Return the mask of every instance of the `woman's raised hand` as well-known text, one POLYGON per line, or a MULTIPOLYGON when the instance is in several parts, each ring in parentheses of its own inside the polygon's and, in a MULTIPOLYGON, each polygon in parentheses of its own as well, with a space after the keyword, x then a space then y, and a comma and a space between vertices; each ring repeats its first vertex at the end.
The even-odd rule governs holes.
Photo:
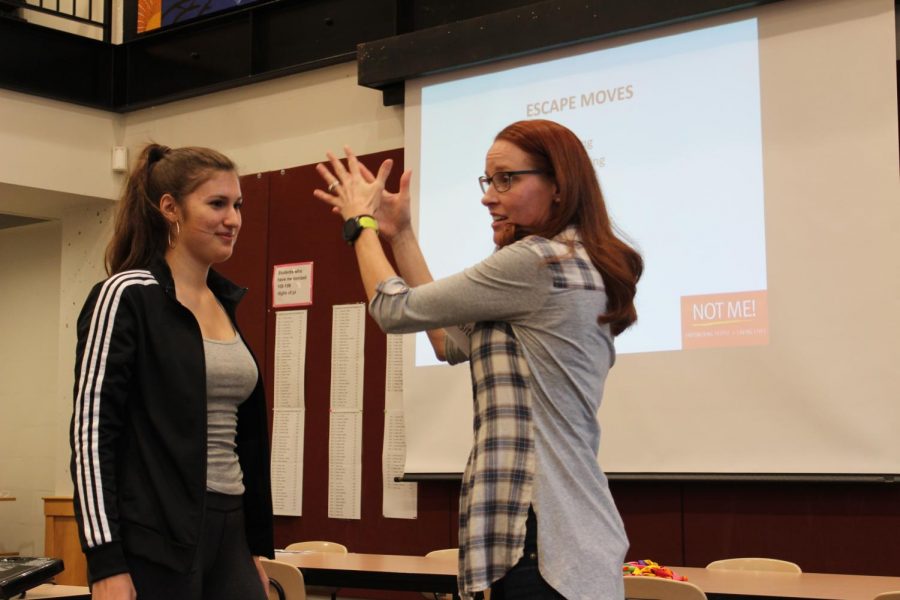
POLYGON ((365 166, 360 163, 350 148, 344 147, 347 160, 347 168, 330 152, 326 153, 332 169, 321 163, 316 165, 316 169, 327 185, 327 190, 316 189, 313 196, 332 205, 335 211, 340 213, 344 220, 361 215, 376 215, 381 205, 385 182, 393 166, 393 161, 389 158, 382 163, 376 176, 372 175, 365 166))
MULTIPOLYGON (((381 235, 390 241, 399 234, 411 230, 410 205, 410 199, 409 188, 412 172, 408 170, 401 175, 398 192, 391 192, 386 189, 383 190, 380 207, 373 216, 377 219, 381 235)), ((374 181, 375 177, 364 165, 360 165, 363 176, 374 181)))

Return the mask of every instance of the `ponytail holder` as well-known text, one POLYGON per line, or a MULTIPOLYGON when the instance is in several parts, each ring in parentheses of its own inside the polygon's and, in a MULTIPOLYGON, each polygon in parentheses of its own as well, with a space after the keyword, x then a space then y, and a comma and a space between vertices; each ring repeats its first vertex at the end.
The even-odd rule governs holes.
POLYGON ((159 161, 167 155, 171 151, 171 147, 160 145, 154 145, 150 150, 148 158, 148 161, 151 165, 159 161))

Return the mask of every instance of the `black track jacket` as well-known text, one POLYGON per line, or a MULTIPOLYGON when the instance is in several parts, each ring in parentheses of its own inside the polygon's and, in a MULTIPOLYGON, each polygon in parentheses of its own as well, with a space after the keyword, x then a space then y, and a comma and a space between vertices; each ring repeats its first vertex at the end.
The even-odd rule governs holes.
MULTIPOLYGON (((78 320, 73 417, 70 432, 75 515, 92 582, 128 570, 125 555, 140 556, 186 574, 192 567, 205 511, 207 452, 207 410, 205 356, 200 328, 192 313, 176 300, 174 284, 167 264, 160 260, 148 269, 121 272, 94 286, 85 303, 78 320)), ((236 443, 245 488, 244 505, 247 538, 251 554, 273 557, 273 524, 269 469, 266 402, 260 376, 250 398, 239 406, 236 443)), ((246 291, 211 270, 207 282, 235 324, 235 307, 246 291)))

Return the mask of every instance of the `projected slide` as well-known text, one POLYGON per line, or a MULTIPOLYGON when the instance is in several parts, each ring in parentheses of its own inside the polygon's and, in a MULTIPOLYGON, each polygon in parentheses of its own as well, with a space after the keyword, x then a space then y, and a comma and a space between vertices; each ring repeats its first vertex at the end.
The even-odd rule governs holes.
MULTIPOLYGON (((768 344, 767 289, 757 24, 754 19, 422 87, 418 237, 435 278, 446 276, 478 262, 491 253, 491 221, 475 179, 484 172, 484 156, 497 132, 512 121, 531 118, 553 119, 579 134, 592 159, 616 227, 641 250, 647 267, 637 295, 638 323, 616 340, 618 353, 665 351, 709 347, 763 345, 768 344)), ((423 335, 416 343, 416 365, 436 364, 423 335)))

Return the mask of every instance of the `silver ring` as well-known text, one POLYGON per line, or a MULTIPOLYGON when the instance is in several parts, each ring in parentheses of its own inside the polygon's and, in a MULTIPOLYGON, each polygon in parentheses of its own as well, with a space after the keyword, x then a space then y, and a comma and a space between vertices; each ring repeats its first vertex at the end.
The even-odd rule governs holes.
POLYGON ((340 186, 340 182, 338 180, 334 180, 328 187, 327 190, 329 193, 333 193, 335 189, 339 186, 340 186))

